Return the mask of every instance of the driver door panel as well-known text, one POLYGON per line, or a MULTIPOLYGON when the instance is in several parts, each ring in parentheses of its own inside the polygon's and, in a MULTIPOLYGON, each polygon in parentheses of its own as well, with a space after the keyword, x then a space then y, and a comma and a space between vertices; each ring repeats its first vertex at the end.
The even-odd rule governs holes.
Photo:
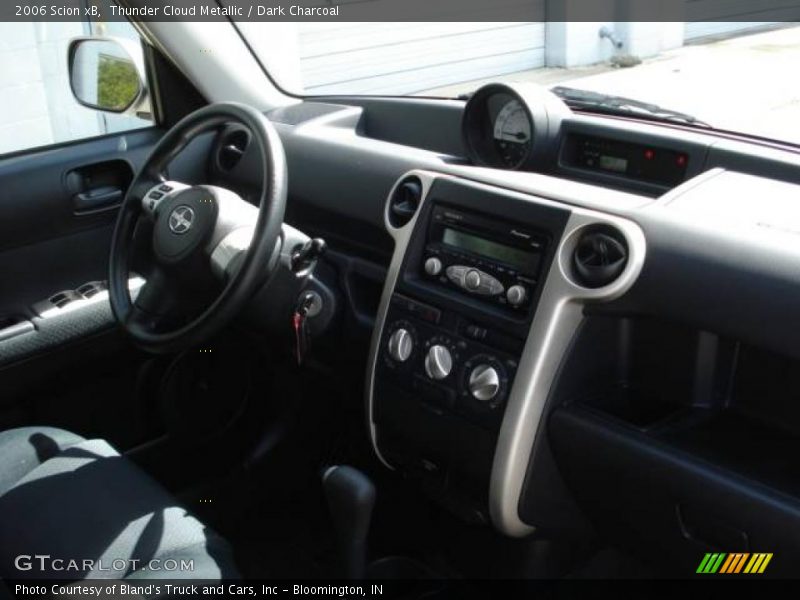
MULTIPOLYGON (((100 436, 114 441, 118 448, 131 448, 149 437, 147 421, 149 394, 140 389, 148 357, 133 347, 117 328, 105 293, 92 305, 41 320, 42 303, 63 291, 79 291, 86 283, 106 281, 112 234, 119 208, 113 198, 111 205, 86 211, 76 205, 76 190, 67 183, 71 173, 88 169, 104 194, 116 182, 125 182, 119 164, 129 165, 130 173, 136 173, 165 132, 157 126, 146 129, 29 151, 0 159, 0 391, 0 431, 11 427, 47 423, 90 436, 100 436), (24 332, 5 338, 4 329, 17 326, 24 332)), ((216 134, 208 133, 193 141, 167 168, 167 177, 190 184, 208 183, 207 165, 216 134)))
MULTIPOLYGON (((121 381, 132 382, 130 348, 117 333, 107 300, 100 299, 88 310, 66 310, 49 319, 40 317, 48 301, 64 291, 75 291, 88 282, 103 282, 107 277, 108 254, 118 206, 132 176, 161 137, 162 130, 156 127, 27 151, 0 159, 0 391, 0 429, 38 422, 60 423, 81 431, 105 428, 99 424, 91 425, 93 411, 86 385, 97 378, 114 383, 101 392, 106 401, 116 396, 121 381), (86 207, 87 197, 99 192, 100 196, 97 206, 86 207)), ((86 296, 94 293, 89 288, 82 288, 86 296)))
MULTIPOLYGON (((0 160, 0 295, 0 314, 8 318, 14 315, 29 316, 26 309, 62 290, 75 289, 86 282, 105 279, 108 251, 117 208, 133 175, 161 135, 160 129, 152 128, 143 130, 84 141, 60 147, 52 147, 0 160)), ((0 345, 0 363, 3 354, 0 345)))

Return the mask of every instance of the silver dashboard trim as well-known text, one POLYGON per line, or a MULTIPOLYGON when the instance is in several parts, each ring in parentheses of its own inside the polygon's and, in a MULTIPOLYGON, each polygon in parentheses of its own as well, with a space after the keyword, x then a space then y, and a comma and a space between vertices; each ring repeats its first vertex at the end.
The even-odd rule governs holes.
POLYGON ((393 254, 387 274, 371 339, 368 361, 366 392, 367 424, 371 442, 376 455, 383 464, 390 469, 395 469, 381 453, 377 443, 377 433, 373 416, 373 393, 375 378, 375 372, 381 339, 389 306, 404 257, 420 212, 426 201, 431 186, 437 175, 429 172, 413 170, 407 173, 397 180, 389 192, 384 208, 384 224, 388 232, 394 240, 395 245, 393 254), (422 195, 420 203, 415 214, 407 224, 400 228, 396 228, 390 224, 388 209, 388 202, 401 182, 409 176, 415 176, 420 179, 422 186, 422 195))
POLYGON ((571 212, 543 290, 520 361, 514 384, 510 392, 497 443, 490 481, 489 500, 491 519, 496 528, 507 535, 518 537, 532 533, 536 528, 520 520, 518 507, 531 453, 540 429, 546 403, 559 366, 568 347, 583 318, 583 306, 588 303, 609 301, 622 296, 632 285, 640 273, 645 260, 646 244, 644 234, 638 225, 629 220, 600 212, 581 208, 467 179, 421 170, 412 170, 400 177, 389 192, 389 199, 401 181, 410 176, 417 176, 423 184, 422 200, 415 215, 404 227, 392 227, 388 217, 388 199, 384 207, 384 225, 394 240, 395 246, 382 294, 369 352, 366 392, 367 418, 372 445, 379 459, 389 468, 394 468, 380 452, 373 410, 373 394, 379 347, 390 303, 413 230, 432 184, 438 178, 457 180, 468 186, 493 190, 531 202, 560 207, 571 212), (590 289, 578 285, 570 275, 570 257, 582 230, 594 224, 607 224, 617 227, 625 237, 629 248, 629 260, 623 272, 615 282, 602 288, 590 289))
POLYGON ((641 271, 646 253, 645 237, 639 226, 630 221, 596 212, 573 207, 557 251, 556 258, 546 279, 542 293, 521 358, 514 384, 510 392, 496 447, 490 482, 489 504, 492 521, 499 530, 508 535, 518 537, 532 533, 535 528, 519 519, 519 504, 531 454, 538 435, 542 428, 542 419, 547 401, 561 362, 583 318, 583 306, 590 303, 610 301, 623 295, 632 285, 641 271), (629 260, 621 276, 611 285, 596 289, 587 289, 574 282, 570 274, 569 263, 578 238, 585 228, 599 223, 616 226, 626 238, 629 249, 629 260))

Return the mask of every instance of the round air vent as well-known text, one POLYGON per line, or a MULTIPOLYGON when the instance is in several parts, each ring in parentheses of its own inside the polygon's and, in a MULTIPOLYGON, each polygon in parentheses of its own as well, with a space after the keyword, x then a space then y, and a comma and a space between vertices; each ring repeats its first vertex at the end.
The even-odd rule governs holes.
POLYGON ((588 228, 581 234, 573 254, 572 260, 574 273, 578 283, 588 288, 599 288, 610 284, 618 278, 626 266, 628 259, 628 248, 624 236, 615 228, 605 225, 599 225, 588 228))
POLYGON ((217 155, 219 168, 224 171, 230 171, 239 163, 250 142, 250 134, 245 130, 240 129, 236 130, 230 130, 224 133, 221 138, 217 155))
POLYGON ((409 177, 402 181, 395 189, 389 201, 389 220, 392 226, 398 228, 402 227, 412 219, 418 208, 422 197, 422 182, 416 177, 409 177))

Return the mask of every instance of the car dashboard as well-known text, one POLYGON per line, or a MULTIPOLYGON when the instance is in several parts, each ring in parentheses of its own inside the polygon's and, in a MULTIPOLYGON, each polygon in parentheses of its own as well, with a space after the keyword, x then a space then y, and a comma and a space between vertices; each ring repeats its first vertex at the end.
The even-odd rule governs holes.
MULTIPOLYGON (((655 538, 661 550, 679 562, 696 558, 686 548, 799 549, 800 464, 785 457, 800 448, 800 414, 791 398, 800 352, 800 317, 795 305, 800 293, 800 156, 792 149, 695 128, 574 112, 551 96, 493 83, 467 100, 322 97, 269 112, 282 138, 290 171, 289 222, 329 241, 338 286, 352 321, 369 333, 364 405, 370 441, 379 460, 466 521, 489 523, 505 535, 580 535, 588 523, 627 547, 642 548, 655 538)), ((215 142, 214 180, 246 194, 254 166, 243 135, 224 130, 215 142)))

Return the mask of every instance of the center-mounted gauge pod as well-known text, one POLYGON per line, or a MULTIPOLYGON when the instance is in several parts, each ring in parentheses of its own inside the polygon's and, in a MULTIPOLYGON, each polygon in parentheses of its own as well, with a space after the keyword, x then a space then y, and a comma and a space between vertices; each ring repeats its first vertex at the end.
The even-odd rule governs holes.
POLYGON ((475 165, 497 168, 524 170, 533 169, 542 170, 549 166, 546 162, 558 153, 555 151, 561 120, 571 112, 564 102, 545 88, 531 83, 493 83, 479 88, 469 99, 464 110, 462 122, 462 135, 468 156, 475 165))

